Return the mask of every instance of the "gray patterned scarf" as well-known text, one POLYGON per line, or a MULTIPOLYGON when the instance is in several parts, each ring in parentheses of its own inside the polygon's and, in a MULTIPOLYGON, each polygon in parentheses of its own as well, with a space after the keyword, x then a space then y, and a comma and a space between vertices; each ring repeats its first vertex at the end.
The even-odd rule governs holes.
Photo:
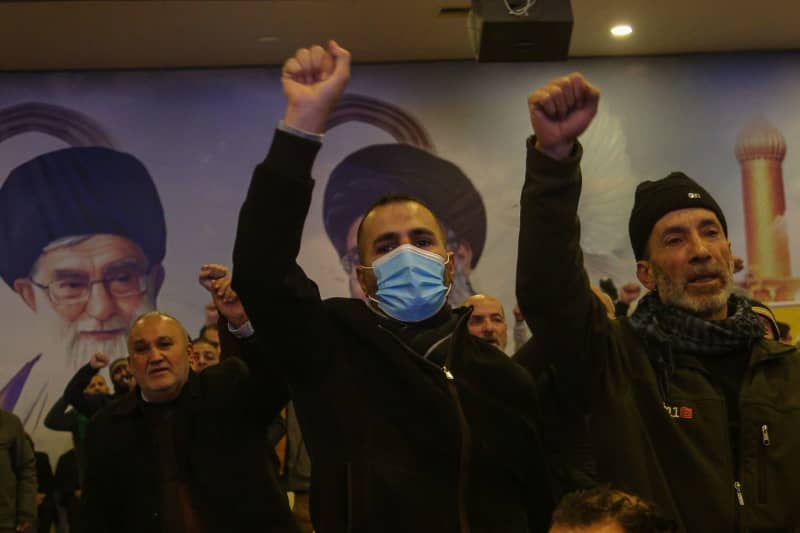
POLYGON ((661 394, 665 399, 669 381, 675 369, 674 353, 680 353, 702 355, 722 355, 738 349, 749 350, 753 343, 764 336, 764 329, 757 314, 753 312, 749 300, 732 293, 728 301, 729 311, 728 318, 720 321, 713 321, 700 318, 676 307, 663 304, 655 292, 650 292, 642 298, 630 319, 631 325, 644 341, 648 356, 656 372, 661 394))

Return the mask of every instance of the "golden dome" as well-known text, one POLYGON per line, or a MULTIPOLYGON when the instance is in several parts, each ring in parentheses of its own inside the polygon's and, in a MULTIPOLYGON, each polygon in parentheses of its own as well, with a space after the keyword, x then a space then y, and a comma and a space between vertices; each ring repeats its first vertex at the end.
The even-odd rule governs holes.
POLYGON ((735 151, 736 156, 739 162, 757 159, 771 159, 782 161, 786 153, 786 142, 781 132, 762 116, 755 118, 742 129, 738 136, 735 151))

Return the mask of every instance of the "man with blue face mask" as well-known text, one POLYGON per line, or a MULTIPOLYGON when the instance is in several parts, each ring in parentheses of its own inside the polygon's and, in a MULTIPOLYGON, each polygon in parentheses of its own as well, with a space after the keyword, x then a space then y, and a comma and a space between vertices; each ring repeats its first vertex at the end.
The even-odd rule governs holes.
POLYGON ((265 160, 256 168, 245 203, 241 209, 234 253, 233 285, 257 331, 280 331, 273 343, 292 338, 292 345, 276 346, 269 352, 289 385, 312 461, 311 504, 315 530, 327 532, 522 532, 546 530, 553 505, 535 423, 535 392, 531 377, 494 346, 470 335, 467 326, 471 308, 451 309, 446 302, 452 283, 453 264, 442 228, 428 207, 408 196, 385 196, 368 209, 358 229, 358 281, 369 300, 346 298, 321 299, 317 287, 296 262, 314 183, 310 176, 327 119, 349 79, 350 54, 331 41, 327 48, 302 49, 284 65, 282 81, 288 107, 265 160))

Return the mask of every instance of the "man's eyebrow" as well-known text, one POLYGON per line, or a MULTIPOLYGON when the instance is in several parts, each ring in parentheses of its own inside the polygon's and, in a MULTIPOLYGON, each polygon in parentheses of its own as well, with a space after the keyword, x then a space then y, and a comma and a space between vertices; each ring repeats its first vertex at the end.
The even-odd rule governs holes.
POLYGON ((54 278, 82 277, 89 277, 88 273, 82 270, 74 269, 64 268, 62 269, 57 269, 53 271, 54 278))
POLYGON ((387 232, 378 236, 373 240, 373 244, 384 241, 389 240, 397 239, 398 237, 398 233, 396 232, 387 232))

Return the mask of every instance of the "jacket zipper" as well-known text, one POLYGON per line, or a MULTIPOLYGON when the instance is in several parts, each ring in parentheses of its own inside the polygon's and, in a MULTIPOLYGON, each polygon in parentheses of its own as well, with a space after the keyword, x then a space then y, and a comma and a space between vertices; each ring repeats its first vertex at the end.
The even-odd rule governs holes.
POLYGON ((737 500, 740 507, 744 507, 745 504, 741 487, 741 483, 739 481, 735 481, 734 483, 734 487, 736 492, 737 500))
POLYGON ((458 510, 459 528, 461 533, 470 533, 470 527, 466 507, 468 483, 468 472, 470 460, 471 435, 456 386, 455 377, 447 365, 452 361, 453 347, 456 343, 455 334, 463 324, 470 314, 466 312, 457 322, 451 334, 451 342, 448 355, 443 366, 439 366, 418 354, 398 336, 388 329, 379 324, 378 328, 386 332, 415 357, 434 368, 443 375, 448 391, 453 399, 461 432, 461 443, 458 482, 458 510))
POLYGON ((766 478, 766 448, 770 446, 771 442, 769 434, 769 429, 767 424, 763 424, 761 427, 761 445, 758 452, 758 460, 757 464, 758 470, 758 503, 763 504, 767 503, 766 500, 767 485, 766 478))

